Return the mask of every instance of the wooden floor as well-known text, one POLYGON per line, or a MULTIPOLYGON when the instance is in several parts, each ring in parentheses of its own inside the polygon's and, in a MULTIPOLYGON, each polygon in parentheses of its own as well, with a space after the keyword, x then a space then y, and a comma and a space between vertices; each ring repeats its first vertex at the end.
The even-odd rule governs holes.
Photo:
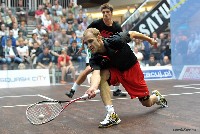
MULTIPOLYGON (((166 96, 165 96, 168 101, 169 108, 161 108, 156 105, 149 108, 143 107, 137 99, 132 100, 128 97, 120 98, 113 97, 113 102, 115 110, 122 121, 120 124, 109 128, 102 129, 98 128, 99 122, 103 120, 105 115, 105 109, 99 95, 94 98, 95 99, 77 102, 71 105, 59 116, 53 121, 43 125, 37 126, 31 125, 26 118, 25 113, 27 106, 38 101, 46 100, 45 97, 58 100, 69 100, 64 93, 71 88, 72 84, 62 85, 58 85, 47 87, 18 88, 12 89, 0 89, 0 99, 1 103, 0 110, 0 134, 176 134, 183 133, 193 134, 191 133, 200 134, 200 85, 198 81, 186 81, 168 80, 166 81, 147 81, 150 91, 156 89, 166 96)), ((75 94, 74 98, 82 95, 87 90, 87 82, 75 94)), ((122 88, 124 92, 126 91, 122 88)))

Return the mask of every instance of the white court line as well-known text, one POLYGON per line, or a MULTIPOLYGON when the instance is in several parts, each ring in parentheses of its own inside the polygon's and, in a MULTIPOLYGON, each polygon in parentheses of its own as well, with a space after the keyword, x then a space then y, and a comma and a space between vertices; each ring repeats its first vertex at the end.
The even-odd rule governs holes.
POLYGON ((184 88, 196 88, 194 87, 189 87, 185 86, 187 87, 181 87, 184 88))
POLYGON ((39 95, 20 95, 18 96, 4 96, 0 97, 0 99, 3 98, 13 98, 26 97, 37 96, 39 95))
POLYGON ((51 98, 38 94, 39 97, 52 101, 58 101, 51 98))
POLYGON ((1 106, 0 108, 7 108, 20 107, 27 107, 33 104, 27 104, 25 105, 19 105, 7 106, 1 106))
MULTIPOLYGON (((54 99, 50 98, 40 94, 36 94, 38 95, 27 95, 13 96, 4 96, 0 97, 0 98, 4 99, 2 98, 13 98, 24 97, 28 97, 37 96, 48 100, 55 101, 54 99)), ((33 104, 27 104, 25 105, 19 105, 5 106, 0 106, 0 108, 7 108, 20 107, 27 107, 33 104)))

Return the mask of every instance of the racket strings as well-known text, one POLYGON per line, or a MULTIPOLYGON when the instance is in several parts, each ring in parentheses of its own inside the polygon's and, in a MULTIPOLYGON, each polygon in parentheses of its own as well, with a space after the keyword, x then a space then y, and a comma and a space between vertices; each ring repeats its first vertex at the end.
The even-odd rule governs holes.
POLYGON ((32 124, 43 124, 52 120, 59 115, 60 112, 62 111, 63 107, 60 103, 56 102, 46 103, 35 104, 28 108, 27 113, 27 117, 32 124))

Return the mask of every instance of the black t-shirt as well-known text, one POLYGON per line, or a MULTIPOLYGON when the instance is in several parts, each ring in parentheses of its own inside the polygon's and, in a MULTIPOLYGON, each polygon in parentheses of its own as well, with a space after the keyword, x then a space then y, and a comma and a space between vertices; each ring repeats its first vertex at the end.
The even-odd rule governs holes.
POLYGON ((86 28, 95 28, 99 30, 102 36, 102 37, 107 38, 114 34, 118 32, 122 32, 122 30, 121 26, 116 22, 114 20, 112 26, 109 26, 105 25, 104 21, 103 23, 103 19, 99 19, 99 20, 94 21, 86 28))
POLYGON ((107 69, 108 68, 113 67, 121 71, 123 71, 127 70, 137 62, 137 58, 132 51, 128 44, 131 40, 130 36, 128 32, 121 32, 114 35, 109 38, 106 38, 103 40, 105 48, 106 48, 107 52, 107 54, 106 55, 102 55, 98 53, 94 54, 93 55, 89 62, 91 67, 95 70, 107 69))

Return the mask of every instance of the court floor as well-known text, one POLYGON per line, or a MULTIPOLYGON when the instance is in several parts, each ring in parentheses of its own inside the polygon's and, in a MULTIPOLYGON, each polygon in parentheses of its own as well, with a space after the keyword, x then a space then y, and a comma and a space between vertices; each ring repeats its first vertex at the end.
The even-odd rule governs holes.
MULTIPOLYGON (((31 125, 27 119, 25 113, 26 109, 29 105, 38 101, 53 99, 56 100, 69 100, 64 93, 71 88, 72 84, 70 83, 63 85, 53 85, 49 87, 38 87, 20 88, 0 89, 0 130, 0 134, 146 134, 144 133, 153 134, 171 134, 186 133, 190 134, 195 133, 200 133, 200 104, 200 86, 199 81, 189 81, 168 80, 164 81, 147 81, 150 91, 157 89, 164 95, 168 101, 169 108, 160 108, 159 106, 155 105, 150 108, 142 106, 137 99, 131 100, 129 97, 121 98, 112 97, 115 110, 122 121, 120 124, 109 128, 100 129, 98 126, 99 122, 103 120, 105 115, 105 109, 98 94, 94 99, 88 100, 82 100, 72 104, 59 116, 54 120, 46 124, 38 126, 31 125)), ((88 87, 87 83, 84 83, 75 94, 74 98, 82 96, 88 87)), ((126 91, 122 88, 124 93, 126 91)))

